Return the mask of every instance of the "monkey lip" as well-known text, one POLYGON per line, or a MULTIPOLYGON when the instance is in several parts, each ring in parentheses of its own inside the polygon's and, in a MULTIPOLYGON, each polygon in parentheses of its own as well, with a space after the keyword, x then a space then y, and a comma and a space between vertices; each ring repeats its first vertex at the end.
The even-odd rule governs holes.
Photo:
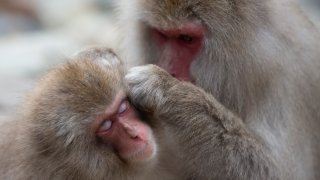
POLYGON ((136 150, 132 152, 119 152, 121 157, 122 157, 129 160, 131 162, 144 162, 154 158, 152 157, 155 157, 156 151, 156 145, 151 140, 145 141, 144 141, 140 139, 135 140, 141 142, 134 142, 138 144, 139 144, 140 148, 136 148, 136 150))

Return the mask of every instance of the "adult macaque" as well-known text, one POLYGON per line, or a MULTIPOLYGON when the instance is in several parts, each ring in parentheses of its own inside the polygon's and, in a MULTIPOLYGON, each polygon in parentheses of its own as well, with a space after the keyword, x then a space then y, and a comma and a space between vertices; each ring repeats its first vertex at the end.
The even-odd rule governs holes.
MULTIPOLYGON (((173 154, 168 148, 164 149, 159 148, 161 142, 156 142, 154 134, 147 122, 142 120, 140 116, 128 100, 126 96, 126 85, 123 78, 125 72, 120 61, 110 50, 103 48, 93 48, 81 52, 66 64, 53 70, 45 77, 31 94, 23 113, 15 120, 2 125, 0 131, 0 180, 24 180, 29 179, 36 180, 63 179, 86 180, 126 180, 175 179, 172 175, 177 172, 170 172, 170 168, 176 164, 173 163, 162 167, 161 162, 166 162, 166 158, 170 159, 173 154), (168 151, 161 153, 165 156, 159 155, 161 151, 168 151)), ((166 136, 160 136, 159 141, 166 136)))
POLYGON ((165 69, 168 73, 154 66, 137 67, 127 76, 131 89, 131 96, 137 107, 150 111, 174 134, 173 138, 177 143, 184 161, 181 165, 190 179, 320 179, 320 38, 319 33, 295 3, 288 0, 144 0, 122 0, 120 4, 126 37, 124 44, 129 47, 127 56, 132 62, 153 63, 165 69), (193 83, 181 82, 170 76, 193 83))

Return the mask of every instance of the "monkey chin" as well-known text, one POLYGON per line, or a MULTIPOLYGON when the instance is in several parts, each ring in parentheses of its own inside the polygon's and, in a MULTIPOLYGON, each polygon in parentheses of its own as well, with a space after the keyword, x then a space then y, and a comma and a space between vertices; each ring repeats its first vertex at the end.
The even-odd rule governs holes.
POLYGON ((125 159, 128 163, 135 164, 148 164, 155 161, 157 152, 157 147, 155 141, 153 137, 150 137, 148 141, 144 142, 143 141, 144 145, 140 146, 142 147, 133 152, 129 153, 121 153, 120 156, 125 159))

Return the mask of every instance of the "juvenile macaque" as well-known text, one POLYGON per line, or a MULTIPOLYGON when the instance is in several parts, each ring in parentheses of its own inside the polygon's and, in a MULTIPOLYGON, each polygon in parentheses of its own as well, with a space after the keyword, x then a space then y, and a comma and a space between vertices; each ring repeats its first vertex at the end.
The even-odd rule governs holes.
POLYGON ((120 7, 125 33, 124 43, 126 47, 126 57, 137 64, 152 63, 162 67, 148 66, 135 68, 127 76, 131 89, 132 102, 140 109, 147 109, 173 133, 172 137, 178 147, 183 160, 181 164, 190 179, 241 179, 245 180, 270 179, 320 179, 320 39, 319 32, 292 0, 285 0, 120 0, 120 7), (187 81, 182 83, 176 79, 187 81))
POLYGON ((51 71, 30 94, 22 113, 17 119, 1 125, 0 130, 0 180, 44 180, 55 179, 60 180, 64 179, 83 180, 123 180, 178 179, 172 176, 170 169, 175 164, 173 160, 166 166, 160 166, 163 162, 175 155, 167 149, 162 149, 158 147, 161 143, 157 142, 149 124, 148 120, 142 119, 140 115, 131 104, 126 95, 127 91, 126 84, 123 79, 125 71, 120 61, 113 52, 104 48, 93 48, 81 52, 67 63, 51 71), (158 153, 162 151, 165 158, 158 153))

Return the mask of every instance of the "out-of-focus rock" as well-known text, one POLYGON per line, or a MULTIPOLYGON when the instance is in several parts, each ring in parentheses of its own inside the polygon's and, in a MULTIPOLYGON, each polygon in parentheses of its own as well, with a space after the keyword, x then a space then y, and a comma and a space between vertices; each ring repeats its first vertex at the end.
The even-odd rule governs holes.
MULTIPOLYGON (((21 19, 14 18, 21 15, 20 11, 7 10, 3 11, 7 15, 5 23, 1 24, 1 20, 4 16, 0 16, 0 81, 1 85, 0 90, 0 122, 12 114, 19 110, 19 103, 22 102, 24 95, 45 72, 52 67, 65 61, 70 56, 78 50, 91 45, 103 45, 116 48, 118 43, 117 32, 114 27, 115 19, 112 15, 111 7, 108 1, 96 0, 70 0, 66 1, 58 0, 29 0, 27 6, 34 15, 23 15, 21 19), (16 24, 20 24, 21 27, 34 26, 31 19, 38 19, 39 24, 43 24, 40 28, 36 28, 26 31, 22 28, 19 32, 12 29, 18 29, 16 24), (6 31, 1 31, 1 26, 13 28, 6 28, 6 31)), ((21 3, 17 0, 9 3, 21 3)), ((18 6, 25 5, 23 3, 18 6)))
POLYGON ((35 30, 40 28, 41 24, 32 5, 25 3, 22 2, 24 1, 10 0, 4 0, 0 1, 0 35, 5 34, 11 32, 19 32, 35 30))
POLYGON ((301 6, 304 11, 310 19, 320 30, 320 0, 300 0, 298 1, 301 5, 303 6, 301 6))
POLYGON ((106 13, 111 11, 112 1, 110 0, 67 0, 69 1, 61 0, 33 0, 33 6, 38 16, 45 25, 49 27, 53 27, 68 24, 74 20, 80 18, 89 14, 96 14, 100 12, 106 13))

